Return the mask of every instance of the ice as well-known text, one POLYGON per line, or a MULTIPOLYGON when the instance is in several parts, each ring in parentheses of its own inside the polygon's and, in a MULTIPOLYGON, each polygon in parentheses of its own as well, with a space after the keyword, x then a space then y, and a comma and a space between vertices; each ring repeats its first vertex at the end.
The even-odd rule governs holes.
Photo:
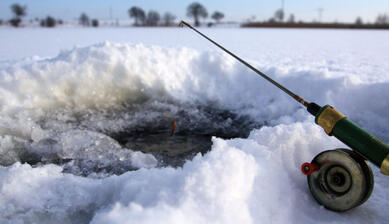
MULTIPOLYGON (((188 30, 168 29, 20 29, 16 30, 0 29, 0 42, 5 43, 0 50, 0 164, 0 223, 285 223, 389 223, 387 216, 389 180, 373 167, 375 186, 372 196, 365 204, 351 211, 339 214, 327 210, 317 204, 310 194, 305 176, 301 174, 300 165, 322 151, 346 146, 334 138, 325 135, 306 111, 286 95, 231 58, 205 43, 188 30), (137 151, 118 141, 115 135, 139 132, 155 133, 167 139, 171 120, 177 120, 177 132, 183 134, 219 134, 230 139, 213 137, 211 151, 199 155, 177 168, 162 166, 158 156, 137 151), (228 137, 244 131, 251 131, 247 138, 228 137)), ((267 74, 308 100, 322 105, 331 104, 357 123, 384 141, 389 143, 389 119, 387 115, 389 92, 388 33, 379 31, 290 30, 268 29, 203 29, 209 34, 267 74)))

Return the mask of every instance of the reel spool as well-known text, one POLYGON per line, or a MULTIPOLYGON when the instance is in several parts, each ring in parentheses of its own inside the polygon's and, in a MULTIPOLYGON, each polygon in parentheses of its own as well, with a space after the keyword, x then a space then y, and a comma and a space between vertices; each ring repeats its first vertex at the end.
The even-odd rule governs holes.
POLYGON ((339 212, 343 212, 349 210, 362 204, 370 197, 374 186, 374 177, 370 167, 364 159, 353 151, 345 149, 337 149, 322 152, 315 157, 311 163, 304 163, 302 166, 302 171, 307 177, 309 187, 312 194, 318 203, 330 210, 339 212))

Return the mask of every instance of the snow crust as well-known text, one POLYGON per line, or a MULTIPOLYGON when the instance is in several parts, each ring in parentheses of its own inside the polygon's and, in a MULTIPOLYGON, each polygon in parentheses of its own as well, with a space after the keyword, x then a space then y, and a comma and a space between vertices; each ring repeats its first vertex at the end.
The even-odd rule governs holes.
MULTIPOLYGON (((55 57, 42 59, 38 57, 0 63, 0 178, 0 223, 88 223, 250 223, 389 223, 387 215, 389 180, 373 167, 376 181, 372 197, 364 205, 346 213, 339 214, 328 211, 318 205, 311 196, 305 178, 300 171, 301 164, 312 159, 320 151, 346 146, 327 135, 313 123, 313 118, 287 96, 226 55, 217 51, 139 44, 105 42, 96 45, 65 50, 55 57), (191 112, 192 124, 204 122, 204 115, 195 110, 196 105, 228 110, 251 119, 264 126, 251 132, 247 139, 225 139, 213 138, 212 150, 203 156, 198 155, 181 168, 158 167, 154 156, 124 148, 107 134, 179 116, 179 107, 191 112), (90 169, 94 170, 105 169, 104 176, 87 172, 85 177, 74 175, 90 169), (54 161, 72 159, 70 165, 50 164, 54 161), (132 170, 121 175, 112 175, 116 168, 132 170), (21 164, 29 159, 41 161, 36 165, 21 164)), ((321 105, 331 104, 344 113, 352 120, 383 140, 389 143, 389 101, 389 77, 384 69, 389 63, 382 61, 389 49, 385 42, 379 51, 374 43, 360 47, 357 41, 342 45, 335 41, 306 51, 289 46, 299 57, 293 65, 291 59, 281 60, 288 52, 276 47, 284 41, 276 37, 272 46, 276 52, 265 51, 269 57, 255 55, 243 44, 244 53, 254 65, 300 95, 321 105), (342 53, 322 62, 312 58, 316 51, 320 58, 325 58, 343 46, 342 53), (375 52, 383 57, 364 58, 375 52), (353 57, 354 50, 361 54, 353 57)), ((291 35, 291 42, 298 41, 301 34, 295 30, 291 35)), ((377 33, 375 40, 379 40, 387 34, 377 33)), ((359 33, 363 41, 367 34, 359 33)), ((272 35, 276 36, 281 32, 276 30, 272 35)), ((352 34, 336 33, 347 37, 352 34)), ((328 31, 327 36, 331 36, 333 31, 328 31)), ((257 45, 256 50, 265 50, 257 45)))

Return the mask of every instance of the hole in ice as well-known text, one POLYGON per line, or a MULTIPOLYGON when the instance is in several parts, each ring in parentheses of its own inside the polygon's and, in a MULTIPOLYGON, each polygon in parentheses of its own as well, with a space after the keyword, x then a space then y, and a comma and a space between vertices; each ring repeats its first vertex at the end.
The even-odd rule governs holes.
POLYGON ((0 165, 6 166, 18 161, 28 163, 34 166, 53 163, 64 166, 64 172, 85 176, 96 173, 103 175, 120 174, 143 167, 164 166, 179 167, 199 153, 207 153, 211 148, 212 144, 211 140, 212 136, 226 138, 247 137, 250 131, 262 125, 248 116, 241 115, 229 110, 197 104, 181 104, 165 102, 149 102, 139 104, 123 105, 116 108, 90 110, 82 112, 71 109, 47 113, 35 122, 50 136, 36 140, 20 139, 15 136, 8 139, 1 139, 0 144, 10 146, 1 151, 0 165), (174 136, 170 136, 171 123, 175 119, 177 126, 174 136))
POLYGON ((212 145, 211 140, 212 136, 220 137, 224 139, 241 137, 246 138, 251 130, 262 125, 255 122, 247 116, 241 116, 230 111, 209 107, 197 106, 186 108, 179 108, 174 115, 170 117, 166 117, 141 123, 136 126, 111 135, 116 140, 127 148, 153 154, 159 160, 160 166, 174 166, 172 167, 182 166, 186 160, 191 159, 198 153, 204 154, 210 150, 212 145), (170 136, 171 121, 175 120, 177 125, 174 136, 170 136))

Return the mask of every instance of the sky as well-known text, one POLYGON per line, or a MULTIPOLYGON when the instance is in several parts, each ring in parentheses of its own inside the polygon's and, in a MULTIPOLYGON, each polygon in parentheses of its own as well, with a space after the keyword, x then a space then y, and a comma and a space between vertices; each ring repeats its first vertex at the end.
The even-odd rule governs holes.
MULTIPOLYGON (((127 12, 130 7, 135 6, 141 7, 146 11, 151 10, 155 10, 162 14, 166 12, 170 12, 176 15, 177 19, 188 19, 186 16, 186 9, 188 5, 196 0, 94 0, 0 0, 0 19, 6 20, 12 17, 10 9, 10 4, 17 3, 27 6, 27 19, 42 18, 49 15, 59 19, 68 20, 75 20, 83 12, 87 13, 89 17, 104 20, 112 19, 129 20, 127 12)), ((322 9, 321 18, 321 22, 354 22, 359 15, 365 22, 374 22, 378 14, 389 13, 389 0, 284 0, 284 7, 287 18, 290 14, 294 14, 297 21, 318 21, 320 17, 319 9, 322 9)), ((224 21, 233 21, 242 22, 248 19, 253 19, 262 21, 267 20, 272 17, 277 9, 281 8, 282 0, 197 0, 199 2, 205 6, 209 14, 217 10, 223 12, 225 15, 224 21)))

